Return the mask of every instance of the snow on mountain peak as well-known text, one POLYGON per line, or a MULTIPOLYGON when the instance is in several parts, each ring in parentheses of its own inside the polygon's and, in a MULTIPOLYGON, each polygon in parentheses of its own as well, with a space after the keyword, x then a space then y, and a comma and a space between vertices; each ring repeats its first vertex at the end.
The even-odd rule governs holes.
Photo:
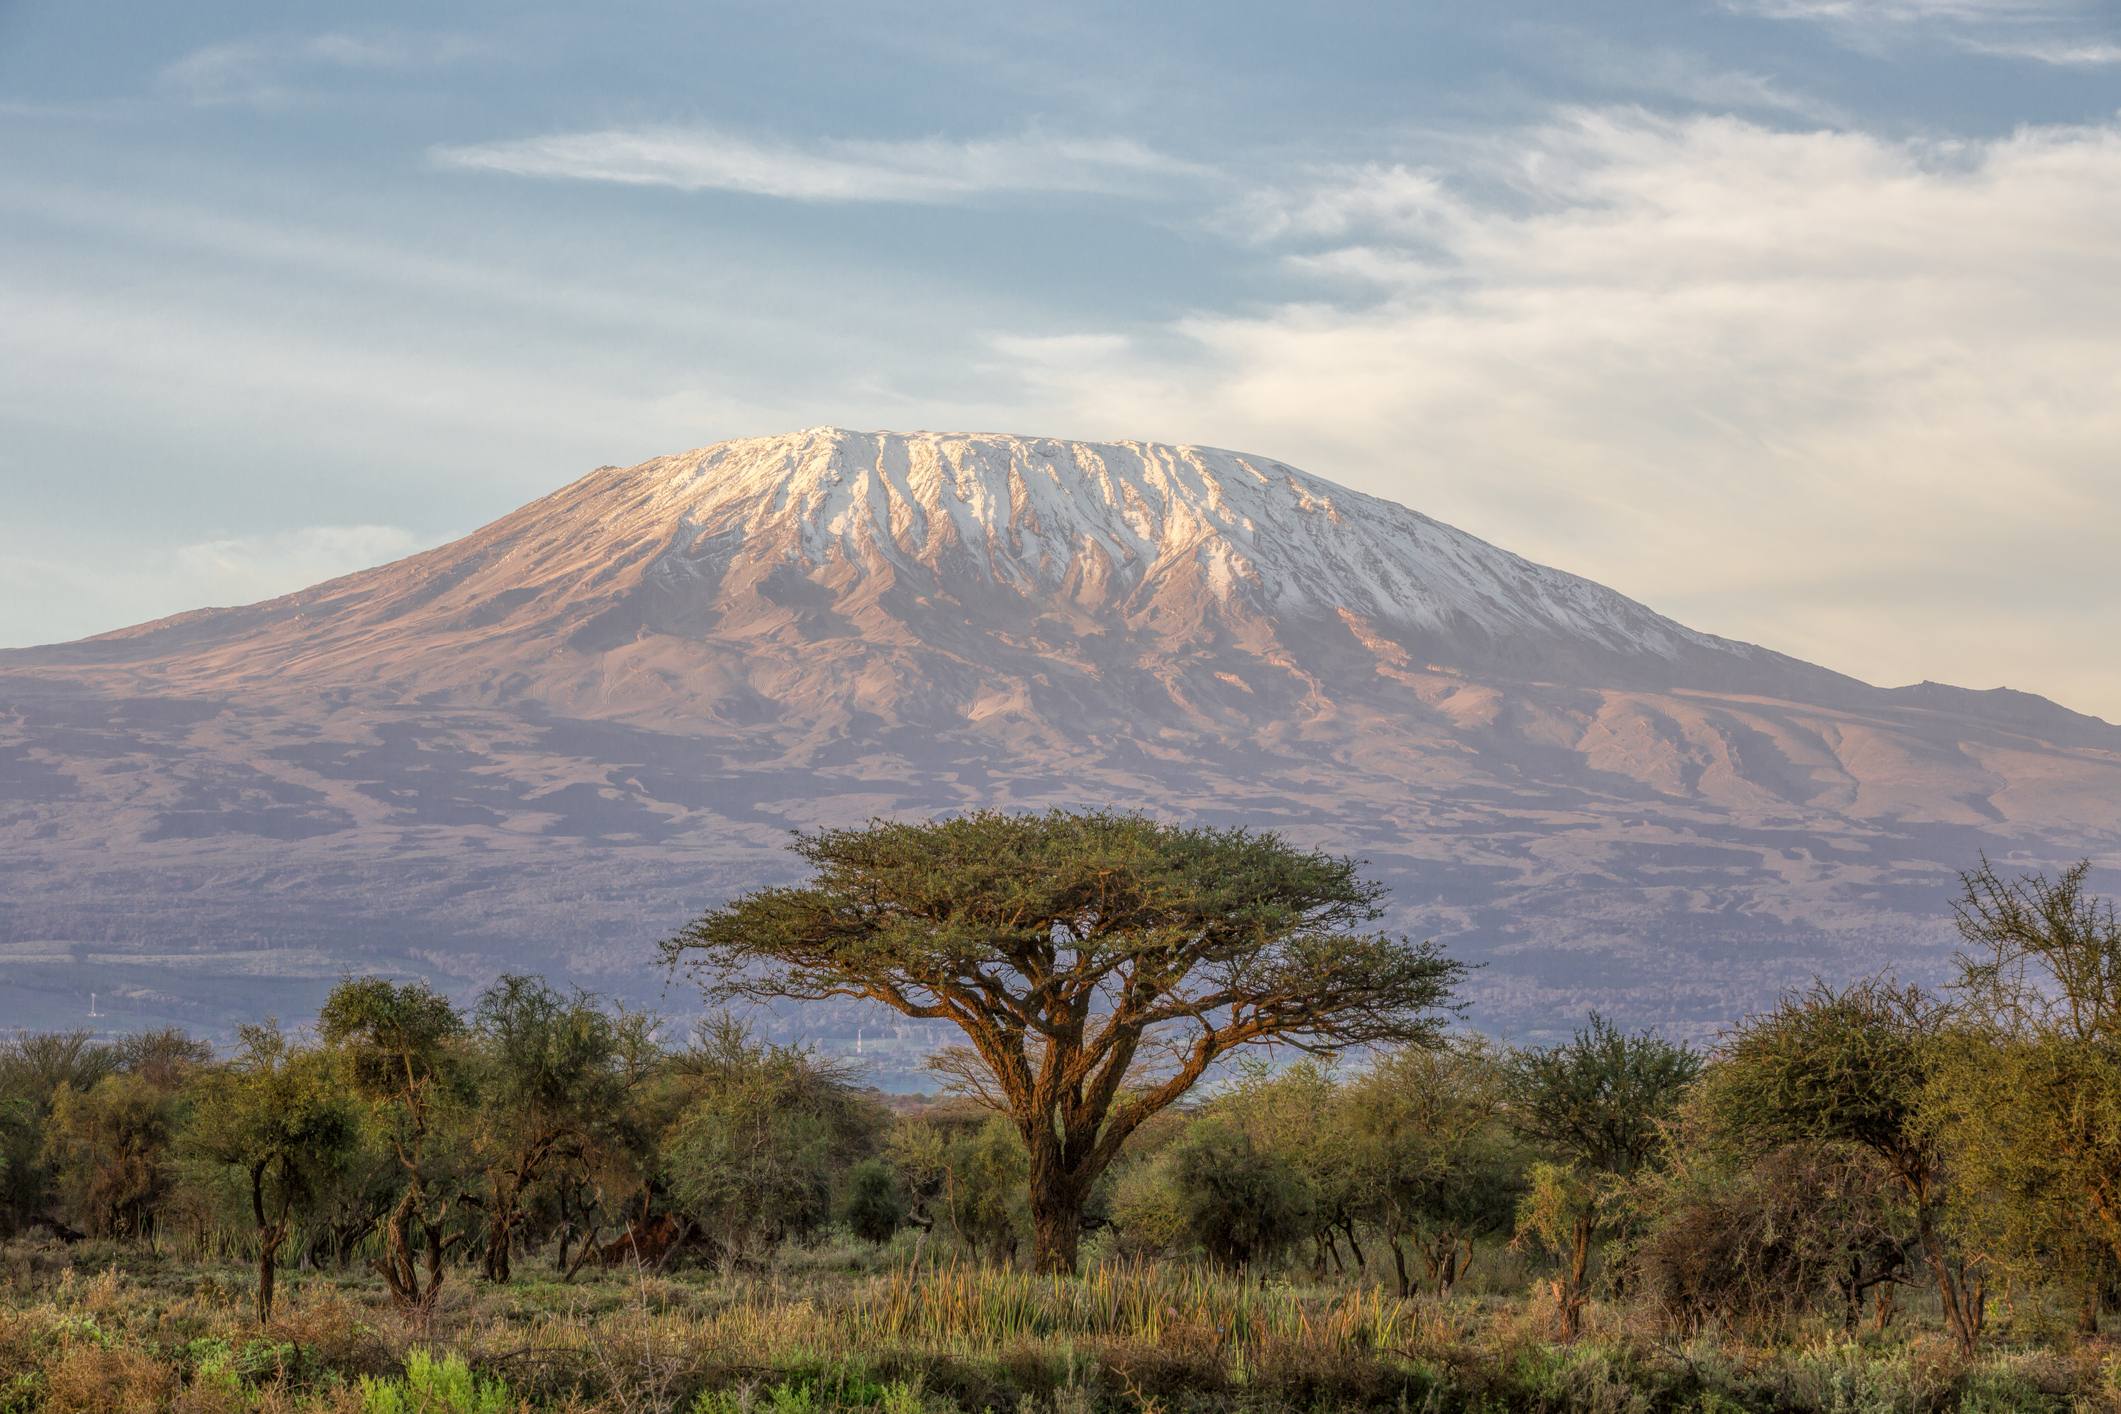
POLYGON ((1347 614, 1424 635, 1567 638, 1610 652, 1673 659, 1704 648, 1750 656, 1752 649, 1685 628, 1600 585, 1523 559, 1400 505, 1354 491, 1269 458, 1206 447, 1138 442, 1095 443, 997 434, 863 433, 832 427, 720 444, 629 468, 660 514, 678 513, 688 528, 657 568, 681 576, 694 561, 772 544, 813 568, 838 558, 860 570, 968 574, 1032 595, 1138 608, 1174 578, 1192 578, 1227 609, 1298 619, 1347 614))

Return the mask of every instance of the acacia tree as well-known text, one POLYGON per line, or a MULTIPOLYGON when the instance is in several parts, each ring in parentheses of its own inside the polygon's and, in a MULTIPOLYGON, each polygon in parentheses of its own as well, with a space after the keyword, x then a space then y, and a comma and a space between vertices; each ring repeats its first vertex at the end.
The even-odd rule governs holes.
POLYGON ((1953 1251, 1939 1222, 1945 1196, 1945 1168, 1937 1136, 1922 1112, 1938 1060, 1945 1010, 1919 989, 1872 977, 1837 991, 1820 982, 1804 994, 1784 996, 1771 1013, 1746 1017, 1725 1041, 1707 1079, 1704 1100, 1719 1131, 1742 1150, 1758 1156, 1790 1144, 1831 1143, 1854 1145, 1881 1160, 1900 1185, 1913 1211, 1917 1240, 1938 1286, 1947 1321, 1959 1348, 1970 1355, 1978 1343, 1985 1315, 1985 1282, 1977 1267, 1953 1251))
POLYGON ((1141 1123, 1186 1093, 1214 1062, 1244 1044, 1281 1043, 1317 1051, 1373 1043, 1435 1043, 1461 966, 1433 947, 1362 929, 1380 918, 1383 886, 1358 878, 1356 861, 1293 848, 1269 832, 1168 826, 1142 816, 1107 812, 1024 814, 984 811, 926 824, 882 823, 799 836, 792 848, 818 870, 807 886, 758 890, 706 915, 662 946, 669 964, 694 968, 710 1001, 866 997, 914 1018, 952 1022, 964 1032, 990 1098, 1010 1116, 1026 1148, 1037 1270, 1071 1272, 1090 1188, 1141 1123))
POLYGON ((1983 1246, 2006 1265, 2047 1266, 2058 1260, 2078 1300, 2080 1329, 2095 1331, 2101 1268, 2121 1253, 2121 926, 2112 903, 2087 894, 2088 860, 2050 880, 2042 873, 2006 880, 1983 858, 1980 869, 1964 874, 1956 912, 1962 937, 1954 1023, 1943 1036, 1923 1106, 1924 1125, 1936 1133, 1964 1194, 1956 1216, 1979 1233, 1983 1246))
POLYGON ((1212 1115, 1242 1130, 1260 1152, 1281 1156, 1301 1186, 1314 1248, 1313 1269, 1323 1277, 1329 1258, 1341 1266, 1338 1241, 1345 1237, 1360 1265, 1366 1265, 1354 1231, 1371 1183, 1355 1158, 1344 1114, 1348 1093, 1333 1066, 1311 1059, 1278 1067, 1257 1056, 1240 1062, 1238 1081, 1212 1104, 1212 1115))
POLYGON ((52 1114, 60 1098, 69 1092, 87 1092, 118 1067, 113 1048, 96 1042, 92 1031, 79 1029, 64 1032, 20 1033, 0 1041, 0 1232, 11 1233, 38 1220, 55 1221, 47 1212, 54 1174, 44 1148, 52 1114))
POLYGON ((457 1047, 464 1021, 446 999, 419 981, 396 986, 381 977, 348 978, 336 986, 320 1012, 319 1027, 325 1042, 339 1048, 356 1089, 370 1101, 377 1123, 404 1171, 406 1185, 385 1226, 384 1254, 370 1264, 386 1281, 396 1305, 417 1320, 429 1317, 444 1277, 443 1254, 463 1233, 443 1234, 452 1196, 445 1196, 437 1134, 462 1069, 457 1047), (423 1286, 413 1250, 412 1229, 416 1222, 426 1243, 426 1278, 423 1286))
POLYGON ((663 1162, 674 1195, 685 1214, 732 1266, 756 1243, 772 1244, 814 1228, 829 1217, 833 1173, 866 1150, 883 1114, 854 1088, 855 1068, 804 1048, 759 1043, 736 1019, 722 1015, 700 1024, 694 1045, 672 1057, 668 1068, 687 1098, 664 1138, 663 1162))
POLYGON ((481 1064, 480 1105, 472 1125, 473 1148, 487 1175, 487 1193, 479 1200, 489 1221, 484 1273, 490 1281, 508 1281, 516 1230, 522 1225, 525 1199, 556 1164, 584 1162, 605 1136, 625 1125, 631 1093, 661 1057, 652 1039, 655 1018, 639 1012, 605 1013, 594 995, 578 988, 572 996, 557 992, 536 976, 504 975, 479 997, 471 1019, 481 1064))
POLYGON ((194 1089, 194 1113, 180 1147, 199 1160, 240 1169, 244 1177, 259 1244, 259 1271, 256 1307, 260 1323, 271 1320, 274 1301, 274 1276, 280 1250, 291 1232, 294 1207, 312 1198, 318 1185, 340 1162, 355 1139, 357 1122, 347 1105, 327 1054, 292 1043, 273 1020, 238 1027, 241 1050, 229 1065, 204 1072, 194 1089))
POLYGON ((1500 1120, 1508 1073, 1484 1037, 1466 1036, 1448 1049, 1403 1048, 1383 1056, 1348 1089, 1342 1108, 1345 1174, 1393 1252, 1400 1295, 1409 1295, 1414 1287, 1406 1262, 1406 1241, 1409 1237, 1439 1297, 1447 1296, 1480 1237, 1509 1226, 1523 1167, 1500 1120))
POLYGON ((1646 1031, 1629 1036, 1593 1012, 1586 1026, 1561 1046, 1517 1053, 1510 1064, 1507 1083, 1511 1122, 1520 1134, 1565 1159, 1562 1164, 1533 1164, 1519 1210, 1521 1234, 1535 1235, 1562 1259, 1563 1269, 1552 1284, 1565 1335, 1572 1340, 1580 1331, 1581 1311, 1589 1298, 1588 1276, 1591 1247, 1610 1214, 1608 1195, 1639 1172, 1663 1146, 1663 1123, 1675 1112, 1683 1090, 1702 1070, 1702 1057, 1685 1045, 1672 1043, 1646 1031))

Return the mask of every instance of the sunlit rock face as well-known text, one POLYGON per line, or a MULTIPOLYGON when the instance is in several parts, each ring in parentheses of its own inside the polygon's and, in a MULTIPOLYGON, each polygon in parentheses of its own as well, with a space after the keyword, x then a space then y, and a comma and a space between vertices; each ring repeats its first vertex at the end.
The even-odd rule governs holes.
MULTIPOLYGON (((452 545, 253 606, 200 611, 72 644, 0 653, 0 829, 8 870, 0 923, 0 1026, 56 1020, 99 978, 106 1008, 209 1026, 262 1009, 297 1015, 347 966, 421 971, 466 987, 504 970, 542 970, 644 998, 657 990, 651 944, 733 890, 791 877, 787 828, 976 807, 1121 806, 1184 820, 1253 824, 1363 858, 1394 887, 1394 924, 1487 962, 1470 990, 1475 1022, 1520 1036, 1563 1030, 1588 1007, 1700 1035, 1791 982, 1885 965, 1926 977, 1947 956, 1953 871, 1991 858, 2115 860, 2121 825, 2121 731, 2028 695, 1925 685, 1889 691, 1680 625, 1611 591, 1270 459, 1208 448, 826 429, 730 443, 590 475, 452 545)), ((788 1022, 827 1035, 865 1022, 823 1007, 788 1022)))

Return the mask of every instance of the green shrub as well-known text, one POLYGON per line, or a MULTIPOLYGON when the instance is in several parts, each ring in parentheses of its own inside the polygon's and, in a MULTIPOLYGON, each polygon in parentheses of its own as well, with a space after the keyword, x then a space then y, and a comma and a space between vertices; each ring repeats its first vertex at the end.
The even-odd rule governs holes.
POLYGON ((363 1414, 501 1414, 512 1402, 504 1381, 477 1378, 460 1355, 452 1352, 438 1360, 425 1350, 415 1349, 407 1358, 407 1375, 401 1380, 382 1380, 364 1376, 360 1381, 363 1414))
POLYGON ((846 1211, 847 1224, 857 1237, 872 1243, 886 1243, 904 1221, 905 1207, 898 1175, 881 1160, 869 1159, 856 1164, 850 1172, 850 1188, 846 1211))

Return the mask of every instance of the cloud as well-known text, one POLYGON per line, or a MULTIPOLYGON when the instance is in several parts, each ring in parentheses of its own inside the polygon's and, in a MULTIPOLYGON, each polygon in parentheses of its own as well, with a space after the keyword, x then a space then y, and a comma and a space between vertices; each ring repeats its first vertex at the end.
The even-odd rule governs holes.
POLYGON ((2121 44, 2095 41, 2040 41, 2027 39, 2011 42, 1964 39, 1962 47, 1978 52, 2010 57, 2023 57, 2058 66, 2094 67, 2121 63, 2121 44))
POLYGON ((1453 167, 1342 166, 1252 197, 1228 218, 1321 292, 1249 317, 1207 314, 1110 344, 1016 339, 1000 349, 1080 426, 1208 440, 1280 455, 1409 503, 1520 551, 1601 580, 1708 630, 1748 637, 1876 680, 2041 683, 2076 706, 2121 719, 2121 664, 2067 648, 2121 636, 2121 487, 2112 470, 2121 435, 2121 127, 2040 128, 1984 143, 1894 142, 1855 132, 1790 133, 1728 117, 1668 121, 1635 110, 1586 111, 1486 147, 1453 167), (2007 607, 2022 627, 1991 634, 2007 607))
POLYGON ((2026 58, 2057 66, 2099 66, 2121 62, 2121 45, 2111 39, 2112 17, 2089 5, 2051 0, 1726 0, 1730 9, 1774 18, 1824 25, 1853 47, 1875 51, 1916 36, 1933 36, 1961 50, 2005 57, 2026 58))
POLYGON ((491 45, 462 36, 385 34, 361 35, 333 32, 315 36, 264 39, 209 46, 191 52, 162 70, 160 87, 192 103, 207 106, 236 103, 265 104, 300 98, 313 90, 320 75, 348 71, 399 72, 444 67, 490 51, 491 45))
MULTIPOLYGON (((55 642, 193 609, 258 602, 426 549, 437 541, 390 525, 316 525, 162 548, 114 544, 106 537, 101 545, 32 550, 18 544, 0 549, 0 588, 19 612, 26 611, 43 632, 26 636, 55 642)), ((7 646, 22 646, 24 624, 6 621, 7 646)))
POLYGON ((183 545, 172 552, 171 571, 204 604, 241 604, 259 601, 415 553, 429 544, 409 530, 391 525, 322 525, 183 545))
POLYGON ((933 138, 910 141, 833 141, 808 150, 786 143, 759 143, 706 128, 649 128, 547 136, 488 144, 435 148, 430 155, 440 165, 530 176, 748 193, 812 202, 954 203, 995 192, 1151 192, 1176 180, 1191 184, 1212 177, 1211 170, 1167 157, 1126 139, 1076 140, 1035 135, 962 142, 933 138))

